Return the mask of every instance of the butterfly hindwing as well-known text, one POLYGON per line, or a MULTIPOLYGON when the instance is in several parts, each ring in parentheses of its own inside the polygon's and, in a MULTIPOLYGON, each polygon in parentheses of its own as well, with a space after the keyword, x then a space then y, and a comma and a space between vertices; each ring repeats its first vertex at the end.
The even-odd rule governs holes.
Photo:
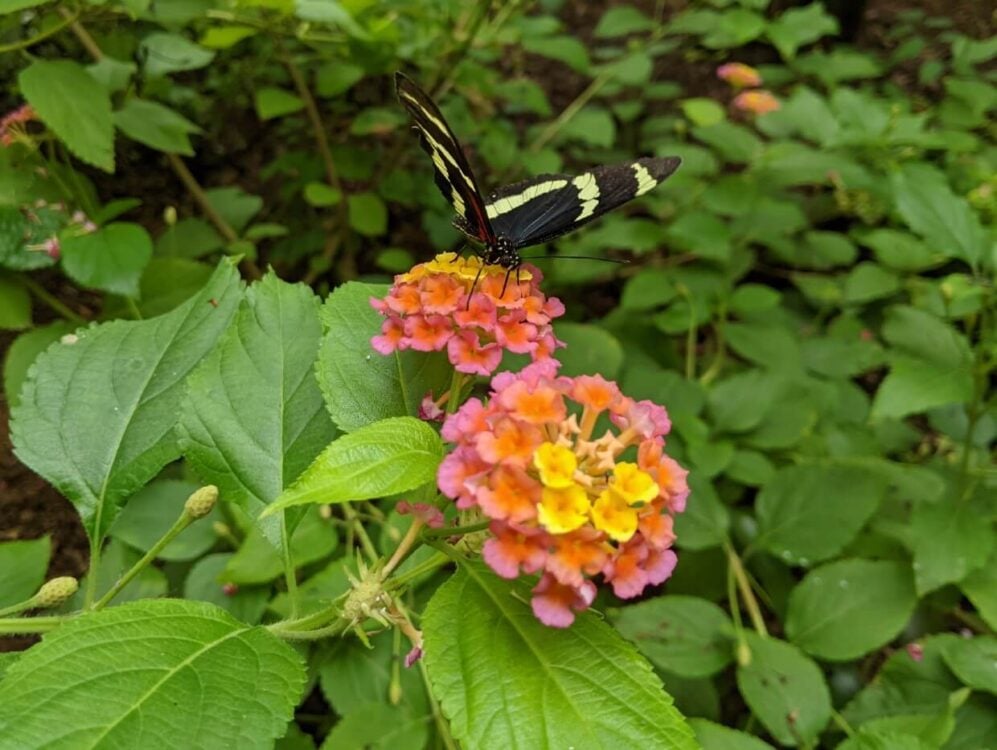
POLYGON ((411 115, 420 135, 420 142, 424 151, 430 156, 434 166, 434 176, 437 187, 454 208, 458 218, 456 223, 461 230, 471 237, 487 245, 495 244, 496 237, 486 214, 485 203, 466 158, 454 134, 432 99, 407 77, 400 73, 396 73, 395 80, 398 97, 411 115))
POLYGON ((674 157, 641 159, 616 165, 597 167, 578 175, 542 175, 500 189, 493 194, 485 210, 495 232, 509 238, 517 248, 544 243, 583 225, 611 210, 651 190, 676 170, 681 160, 674 157))

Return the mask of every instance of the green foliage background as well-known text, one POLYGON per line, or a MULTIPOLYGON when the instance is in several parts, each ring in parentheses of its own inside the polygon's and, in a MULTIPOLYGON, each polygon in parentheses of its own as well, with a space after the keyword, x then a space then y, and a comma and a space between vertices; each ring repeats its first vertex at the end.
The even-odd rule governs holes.
MULTIPOLYGON (((997 581, 994 366, 996 39, 913 9, 899 13, 879 43, 849 44, 823 4, 735 0, 617 4, 268 0, 52 3, 18 0, 0 4, 0 64, 6 112, 28 101, 41 121, 7 128, 14 142, 0 150, 0 327, 12 331, 3 377, 18 456, 74 503, 103 562, 87 584, 98 597, 172 525, 196 479, 220 485, 224 501, 208 522, 187 531, 124 589, 117 602, 171 594, 215 604, 130 602, 67 625, 22 657, 0 659, 0 748, 41 745, 54 720, 18 696, 76 680, 72 658, 89 659, 127 660, 153 671, 187 660, 220 691, 277 681, 258 704, 205 702, 199 716, 253 715, 251 727, 222 720, 202 747, 226 746, 245 728, 259 746, 314 747, 551 747, 630 743, 694 748, 689 730, 656 685, 659 677, 703 747, 734 750, 772 746, 976 750, 997 735, 997 581), (663 187, 552 247, 549 253, 627 259, 626 267, 582 260, 544 261, 545 290, 565 300, 563 373, 602 372, 629 395, 665 404, 675 425, 667 449, 692 471, 690 507, 677 523, 679 568, 662 590, 632 605, 602 595, 595 606, 644 658, 593 615, 566 633, 545 632, 513 605, 520 594, 479 566, 434 576, 428 547, 412 557, 405 604, 425 619, 428 666, 399 671, 399 642, 381 634, 370 651, 350 638, 292 650, 261 627, 293 612, 281 573, 289 553, 298 571, 305 615, 344 594, 357 570, 352 499, 404 494, 431 475, 440 450, 435 433, 410 419, 422 394, 449 381, 445 363, 418 354, 368 363, 376 319, 365 300, 394 274, 459 242, 393 90, 390 75, 400 68, 435 94, 487 189, 528 176, 653 155, 681 155, 684 165, 663 187), (757 116, 732 106, 737 91, 716 79, 714 68, 731 60, 754 63, 782 108, 757 116), (115 653, 105 627, 165 641, 162 664, 143 651, 115 653), (256 523, 258 512, 316 501, 343 503, 331 515, 298 508, 256 523), (512 673, 523 685, 512 709, 487 689, 512 673), (380 462, 407 470, 379 484, 361 471, 380 462), (219 673, 241 659, 258 660, 266 674, 219 673), (356 461, 357 487, 322 471, 356 461), (190 643, 211 653, 216 641, 232 652, 197 664, 190 643), (172 641, 164 616, 190 629, 191 642, 172 641), (481 615, 448 636, 471 602, 481 615), (589 697, 586 671, 606 691, 589 697), (282 492, 322 453, 293 492, 282 492), (311 693, 296 723, 290 708, 311 693)), ((0 607, 16 603, 38 588, 50 555, 44 541, 0 543, 0 607)), ((359 504, 375 553, 390 554, 407 526, 391 499, 359 504)), ((158 742, 183 726, 144 736, 130 705, 86 744, 158 742)), ((155 692, 149 715, 169 718, 172 692, 155 692)))

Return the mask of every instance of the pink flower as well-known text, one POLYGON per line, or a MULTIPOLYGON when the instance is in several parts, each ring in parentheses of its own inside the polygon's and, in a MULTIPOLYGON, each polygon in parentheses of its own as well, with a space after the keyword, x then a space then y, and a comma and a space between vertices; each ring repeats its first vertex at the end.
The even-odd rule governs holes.
POLYGON ((437 478, 441 493, 455 500, 459 509, 476 509, 492 521, 482 553, 485 562, 501 577, 514 578, 522 574, 543 573, 533 595, 533 611, 541 621, 555 627, 567 627, 595 596, 594 577, 601 575, 621 598, 632 598, 669 577, 675 566, 673 514, 680 511, 688 494, 685 470, 664 453, 664 436, 671 426, 664 408, 647 401, 637 402, 623 395, 616 384, 599 376, 558 377, 558 363, 551 359, 536 361, 517 373, 504 372, 494 376, 489 401, 471 399, 443 422, 442 435, 457 447, 442 461, 437 478), (607 414, 618 429, 596 436, 595 429, 600 414, 607 414), (637 463, 631 458, 635 446, 637 463))
POLYGON ((757 87, 762 84, 762 77, 756 69, 750 66, 740 63, 729 63, 719 66, 716 71, 717 77, 738 88, 744 88, 757 87))
POLYGON ((766 90, 756 89, 755 90, 745 91, 739 94, 734 98, 733 103, 734 107, 743 111, 755 114, 764 114, 775 111, 781 108, 781 103, 772 93, 766 90))
POLYGON ((407 349, 425 352, 446 350, 449 360, 458 372, 487 376, 498 368, 504 351, 530 355, 533 360, 549 358, 555 349, 563 344, 554 337, 550 321, 563 314, 564 308, 558 299, 545 297, 538 286, 542 276, 538 269, 527 264, 512 272, 498 265, 485 266, 477 257, 465 258, 445 252, 429 262, 418 265, 409 272, 395 277, 395 282, 384 299, 370 299, 371 306, 386 318, 380 333, 371 340, 372 347, 381 355, 407 349))

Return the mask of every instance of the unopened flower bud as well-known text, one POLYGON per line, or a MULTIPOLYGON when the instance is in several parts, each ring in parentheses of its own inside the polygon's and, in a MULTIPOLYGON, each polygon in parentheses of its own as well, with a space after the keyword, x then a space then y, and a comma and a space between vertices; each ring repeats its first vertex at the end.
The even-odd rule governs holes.
POLYGON ((164 210, 163 217, 165 223, 169 226, 174 226, 177 222, 177 209, 173 206, 167 206, 164 210))
POLYGON ((77 579, 69 576, 62 576, 50 580, 41 586, 34 598, 34 605, 38 608, 49 608, 57 606, 65 602, 75 594, 79 587, 77 579))
POLYGON ((213 508, 218 498, 219 491, 217 487, 213 485, 206 485, 190 495, 185 504, 183 511, 196 520, 207 515, 213 508))
POLYGON ((752 660, 752 655, 751 650, 747 643, 741 640, 737 645, 736 650, 736 656, 737 664, 742 667, 746 667, 749 666, 752 660))

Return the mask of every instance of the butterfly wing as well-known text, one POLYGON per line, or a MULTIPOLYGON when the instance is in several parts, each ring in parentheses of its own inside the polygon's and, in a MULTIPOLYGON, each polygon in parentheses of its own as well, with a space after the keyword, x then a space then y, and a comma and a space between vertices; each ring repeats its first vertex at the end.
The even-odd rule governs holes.
POLYGON ((517 248, 544 243, 584 225, 611 210, 653 189, 678 169, 681 160, 676 157, 646 158, 615 165, 598 167, 578 175, 543 175, 504 187, 494 193, 485 209, 494 231, 510 239, 517 248))
POLYGON ((453 207, 458 217, 455 223, 465 234, 489 246, 494 244, 496 237, 486 213, 485 203, 469 165, 457 139, 432 99, 409 78, 397 72, 395 78, 397 95, 412 117, 419 134, 422 148, 431 157, 434 167, 436 185, 453 207))

